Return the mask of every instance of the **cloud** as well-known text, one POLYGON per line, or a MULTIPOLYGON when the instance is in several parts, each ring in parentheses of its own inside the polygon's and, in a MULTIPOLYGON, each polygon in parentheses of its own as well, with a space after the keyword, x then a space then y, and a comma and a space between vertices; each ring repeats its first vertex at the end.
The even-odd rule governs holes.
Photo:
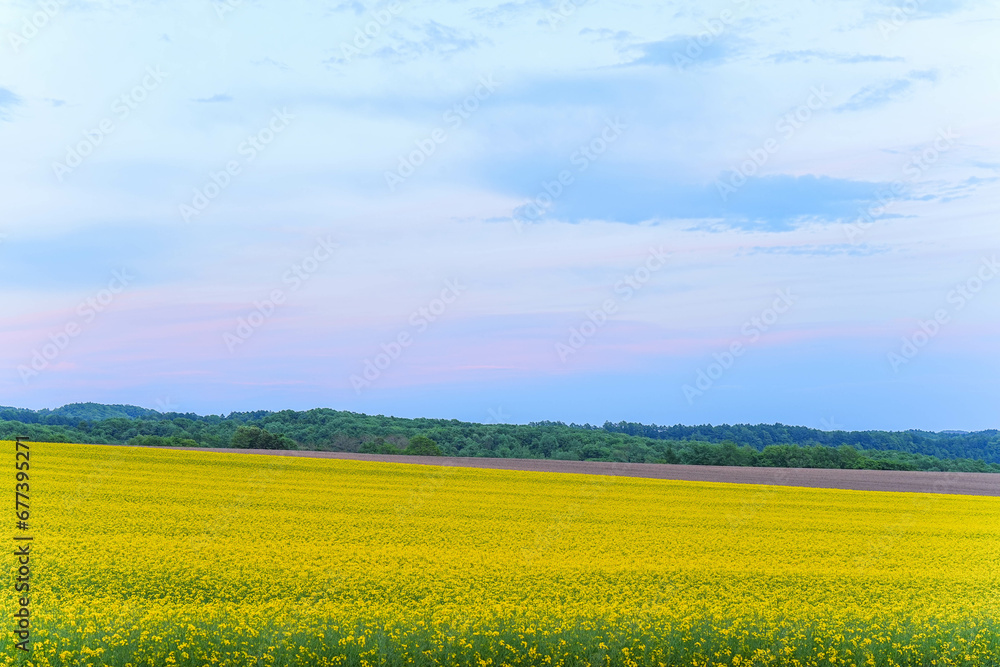
POLYGON ((815 60, 819 60, 843 64, 851 64, 875 62, 900 62, 906 60, 901 57, 891 57, 879 55, 851 54, 845 54, 814 50, 800 50, 798 51, 784 51, 769 55, 768 60, 777 64, 783 64, 793 62, 811 62, 815 60))
POLYGON ((626 52, 638 52, 636 58, 624 64, 631 66, 639 65, 668 66, 683 68, 700 65, 720 64, 734 58, 745 45, 744 41, 726 34, 706 40, 693 35, 682 35, 659 41, 639 44, 628 48, 626 52))
POLYGON ((47 102, 53 107, 60 107, 66 105, 66 101, 58 99, 50 98, 44 98, 43 101, 47 102))
POLYGON ((911 80, 924 80, 932 82, 936 82, 938 78, 937 72, 933 70, 924 70, 922 71, 911 71, 908 76, 909 76, 911 80))
POLYGON ((9 109, 14 106, 21 105, 21 98, 8 89, 0 87, 0 120, 10 121, 9 109))
POLYGON ((972 196, 977 191, 983 186, 990 185, 1000 181, 1000 177, 996 177, 982 178, 973 176, 957 182, 943 184, 936 188, 936 191, 925 195, 920 199, 933 200, 937 200, 943 202, 947 202, 972 196))
MULTIPOLYGON (((455 28, 430 20, 421 27, 410 29, 411 35, 406 36, 399 29, 387 35, 390 44, 369 52, 362 51, 352 57, 356 59, 367 59, 372 58, 385 60, 396 63, 415 60, 426 55, 435 55, 447 59, 459 53, 477 48, 481 43, 490 43, 488 39, 464 33, 455 28)), ((323 61, 325 65, 342 65, 350 61, 340 54, 323 61)))
POLYGON ((227 94, 216 94, 212 96, 207 98, 198 98, 191 100, 199 103, 208 103, 229 102, 233 100, 231 96, 227 94))
POLYGON ((808 256, 830 257, 837 256, 868 256, 888 253, 891 249, 887 246, 872 246, 868 244, 861 244, 837 243, 839 244, 816 245, 812 244, 789 246, 755 246, 745 254, 752 255, 764 254, 777 255, 808 256))
POLYGON ((525 221, 556 220, 575 222, 598 220, 631 224, 677 220, 697 221, 692 228, 720 232, 733 229, 775 232, 791 231, 810 223, 826 223, 853 220, 876 199, 876 193, 885 188, 883 183, 807 175, 800 176, 782 175, 748 178, 745 183, 723 199, 716 184, 694 183, 677 180, 657 180, 641 173, 626 173, 620 169, 605 169, 603 165, 596 165, 580 176, 538 215, 539 208, 531 203, 542 189, 523 183, 517 193, 528 200, 512 212, 511 217, 525 221))
POLYGON ((611 41, 619 43, 627 42, 633 39, 634 35, 630 31, 624 30, 614 31, 606 28, 596 29, 585 28, 578 33, 582 36, 590 37, 595 41, 611 41))
POLYGON ((269 57, 265 57, 264 59, 252 61, 252 64, 256 66, 272 66, 280 70, 285 71, 289 70, 290 68, 287 64, 273 59, 269 57))
POLYGON ((807 175, 798 176, 774 175, 750 179, 721 205, 725 226, 749 230, 788 231, 810 222, 836 222, 854 218, 876 198, 876 193, 886 187, 883 183, 807 175))
POLYGON ((470 14, 474 19, 494 28, 504 27, 509 20, 513 20, 525 15, 539 13, 544 9, 545 3, 540 0, 528 0, 524 2, 506 2, 492 8, 474 8, 470 10, 470 14))
POLYGON ((904 2, 900 0, 877 0, 876 5, 881 5, 881 10, 874 10, 873 13, 879 18, 891 18, 896 15, 902 10, 907 18, 926 19, 951 14, 960 10, 969 3, 965 0, 919 0, 915 2, 904 2))
POLYGON ((338 12, 351 11, 356 15, 362 15, 366 10, 366 6, 357 0, 347 0, 349 1, 342 2, 331 8, 331 11, 338 12))
POLYGON ((899 79, 872 86, 866 86, 856 93, 846 102, 834 108, 835 111, 855 111, 879 106, 901 96, 912 88, 913 82, 907 79, 899 79))
POLYGON ((449 57, 458 53, 476 48, 479 44, 480 40, 470 35, 464 35, 457 29, 431 20, 423 26, 423 36, 419 39, 398 39, 393 47, 386 47, 380 50, 380 55, 395 56, 405 60, 414 59, 427 54, 449 57))
POLYGON ((912 71, 904 78, 892 80, 877 84, 864 87, 849 98, 848 101, 834 108, 837 112, 862 110, 880 106, 905 96, 913 89, 915 82, 920 81, 934 82, 938 78, 935 71, 912 71))

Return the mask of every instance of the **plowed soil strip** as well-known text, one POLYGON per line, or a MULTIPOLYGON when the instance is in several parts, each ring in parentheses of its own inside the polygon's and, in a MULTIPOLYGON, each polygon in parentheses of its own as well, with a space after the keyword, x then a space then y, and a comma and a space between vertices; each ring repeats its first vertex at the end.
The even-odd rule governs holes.
POLYGON ((510 470, 620 476, 674 480, 878 491, 909 492, 988 496, 1000 496, 1000 474, 945 472, 742 467, 684 465, 524 459, 504 459, 461 457, 433 457, 305 451, 259 450, 216 448, 169 448, 178 450, 321 458, 510 470))

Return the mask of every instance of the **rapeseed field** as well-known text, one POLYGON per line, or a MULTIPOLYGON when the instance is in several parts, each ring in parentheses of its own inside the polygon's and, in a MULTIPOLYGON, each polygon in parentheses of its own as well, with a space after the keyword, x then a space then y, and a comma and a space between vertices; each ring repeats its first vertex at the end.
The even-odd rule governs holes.
MULTIPOLYGON (((66 666, 487 665, 838 665, 998 665, 1000 657, 1000 498, 735 485, 98 446, 31 443, 31 652, 14 648, 16 556, 7 555, 8 584, 0 590, 6 625, 2 664, 66 666)), ((9 532, 17 536, 11 509, 9 532)))

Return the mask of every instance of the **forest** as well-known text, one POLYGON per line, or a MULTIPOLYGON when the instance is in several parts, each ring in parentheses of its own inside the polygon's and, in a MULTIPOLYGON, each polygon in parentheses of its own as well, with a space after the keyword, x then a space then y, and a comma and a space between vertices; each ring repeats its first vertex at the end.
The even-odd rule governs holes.
POLYGON ((161 412, 135 406, 82 403, 46 410, 0 407, 0 439, 26 436, 34 441, 229 448, 259 448, 384 453, 411 453, 508 458, 537 458, 715 465, 1000 472, 1000 432, 852 431, 829 431, 779 424, 696 426, 662 426, 624 422, 595 425, 545 421, 526 424, 486 424, 454 420, 376 416, 322 408, 305 411, 256 411, 204 416, 191 413, 161 412))

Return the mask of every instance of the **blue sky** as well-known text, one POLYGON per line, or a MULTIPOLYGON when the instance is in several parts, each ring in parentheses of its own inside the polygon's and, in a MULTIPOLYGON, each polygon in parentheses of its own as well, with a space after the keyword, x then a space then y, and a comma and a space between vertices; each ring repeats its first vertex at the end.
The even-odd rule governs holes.
POLYGON ((0 404, 38 408, 88 400, 203 413, 324 406, 372 413, 495 421, 783 422, 825 428, 995 429, 1000 372, 1000 236, 996 215, 1000 198, 1000 48, 995 37, 1000 17, 992 3, 970 1, 783 3, 743 0, 712 2, 271 2, 243 0, 165 3, 56 0, 6 2, 0 10, 0 278, 5 312, 0 329, 0 404))

